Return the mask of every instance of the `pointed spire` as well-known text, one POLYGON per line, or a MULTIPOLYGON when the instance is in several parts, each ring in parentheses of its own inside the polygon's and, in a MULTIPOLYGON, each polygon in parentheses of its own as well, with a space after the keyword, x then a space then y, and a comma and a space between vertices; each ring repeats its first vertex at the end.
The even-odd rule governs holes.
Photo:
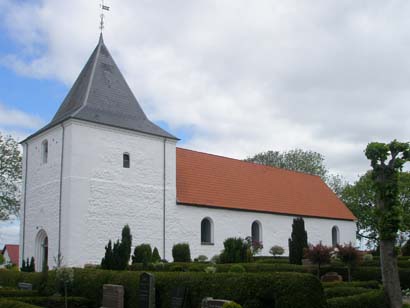
POLYGON ((150 121, 146 116, 114 61, 104 43, 102 32, 97 45, 83 69, 52 120, 47 126, 35 134, 71 118, 117 127, 172 139, 178 139, 150 121))

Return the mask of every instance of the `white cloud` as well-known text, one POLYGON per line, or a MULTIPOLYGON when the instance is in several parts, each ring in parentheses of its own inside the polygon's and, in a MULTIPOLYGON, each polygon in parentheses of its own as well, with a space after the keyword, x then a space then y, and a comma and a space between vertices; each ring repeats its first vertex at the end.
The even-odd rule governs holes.
POLYGON ((4 248, 4 244, 18 244, 19 242, 19 233, 20 229, 18 220, 13 220, 11 221, 6 221, 0 222, 0 249, 4 248))
POLYGON ((39 129, 44 123, 40 117, 34 116, 17 109, 9 107, 5 105, 0 103, 0 133, 10 135, 20 141, 25 138, 28 134, 34 130, 39 129))
MULTIPOLYGON (((351 179, 369 167, 362 151, 369 141, 407 140, 410 133, 409 111, 410 44, 409 21, 410 3, 404 0, 390 2, 380 1, 307 1, 293 0, 282 2, 263 0, 254 2, 227 0, 201 1, 123 1, 106 1, 112 10, 106 16, 105 41, 143 107, 153 120, 164 120, 173 128, 192 127, 192 137, 185 146, 200 150, 242 158, 262 150, 273 149, 283 150, 297 147, 319 151, 325 155, 329 167, 351 179)), ((3 56, 1 61, 22 74, 40 78, 56 78, 68 84, 74 81, 97 41, 99 11, 97 1, 62 1, 44 0, 31 3, 5 1, 0 6, 9 33, 22 46, 19 53, 3 56)))

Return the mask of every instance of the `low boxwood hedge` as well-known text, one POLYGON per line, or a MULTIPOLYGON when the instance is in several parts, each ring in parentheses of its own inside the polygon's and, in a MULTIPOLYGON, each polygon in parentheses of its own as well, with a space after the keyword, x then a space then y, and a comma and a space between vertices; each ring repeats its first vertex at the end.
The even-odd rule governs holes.
MULTIPOLYGON (((376 280, 381 282, 381 272, 380 268, 374 267, 366 267, 360 266, 352 269, 352 280, 365 281, 376 280)), ((321 276, 327 272, 336 272, 343 277, 343 281, 348 281, 347 269, 348 268, 344 267, 324 266, 321 270, 321 276)), ((410 268, 399 268, 400 281, 402 289, 410 288, 410 268)), ((315 270, 312 266, 311 271, 315 273, 315 270)))
POLYGON ((343 297, 350 296, 369 292, 373 289, 369 289, 361 287, 335 287, 331 288, 325 288, 324 291, 326 299, 334 298, 339 297, 343 297))
POLYGON ((322 282, 323 287, 326 288, 345 287, 358 287, 370 289, 380 289, 381 285, 378 281, 373 280, 371 281, 363 281, 343 282, 322 282))
MULTIPOLYGON (((322 308, 326 306, 322 287, 318 279, 311 274, 297 273, 244 273, 240 275, 232 273, 218 273, 214 274, 182 272, 155 272, 155 276, 158 295, 158 304, 163 308, 169 307, 170 294, 175 286, 185 286, 189 288, 189 295, 190 307, 199 307, 202 298, 208 296, 233 300, 247 308, 266 307, 270 305, 279 308, 322 308)), ((107 283, 124 285, 125 291, 125 307, 138 307, 138 292, 140 272, 99 270, 95 269, 75 269, 73 286, 70 291, 70 295, 83 297, 91 300, 94 307, 101 307, 102 286, 107 283)), ((33 283, 34 288, 38 287, 41 273, 24 273, 10 272, 6 274, 2 272, 0 276, 0 285, 6 286, 6 282, 12 283, 13 286, 17 284, 18 280, 33 283)), ((54 274, 50 271, 48 283, 52 287, 54 274)))
POLYGON ((332 298, 327 300, 328 308, 359 308, 357 307, 364 308, 389 308, 383 291, 381 290, 375 290, 364 293, 356 295, 344 297, 340 297, 332 298))
MULTIPOLYGON (((37 306, 52 308, 65 308, 65 298, 62 296, 52 296, 48 297, 37 296, 33 297, 23 297, 9 298, 16 301, 25 303, 37 306)), ((92 302, 86 298, 80 297, 67 297, 68 307, 71 308, 87 308, 92 307, 92 302)))
POLYGON ((22 302, 10 299, 8 299, 0 298, 0 307, 5 308, 42 308, 38 306, 36 306, 22 302))
MULTIPOLYGON (((302 266, 303 265, 297 265, 285 263, 261 263, 245 263, 223 264, 216 264, 214 265, 219 273, 225 272, 229 272, 232 266, 240 265, 245 268, 246 272, 296 272, 305 273, 310 271, 310 269, 302 266)), ((173 272, 179 271, 188 272, 200 272, 205 270, 205 268, 212 265, 208 263, 197 263, 199 262, 191 263, 187 263, 175 262, 173 263, 167 263, 149 264, 145 266, 141 263, 135 263, 129 266, 129 270, 136 271, 141 271, 146 270, 150 271, 173 272)))
POLYGON ((0 288, 0 298, 5 297, 31 297, 39 295, 37 291, 21 290, 10 288, 0 288))

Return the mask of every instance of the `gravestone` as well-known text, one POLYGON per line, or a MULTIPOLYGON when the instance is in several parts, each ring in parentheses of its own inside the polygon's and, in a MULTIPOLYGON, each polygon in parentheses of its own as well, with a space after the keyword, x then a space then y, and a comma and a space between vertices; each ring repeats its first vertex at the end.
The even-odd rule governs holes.
POLYGON ((338 273, 334 272, 328 272, 324 274, 326 275, 321 276, 321 281, 324 282, 334 282, 341 281, 343 280, 342 276, 338 275, 338 273))
POLYGON ((21 282, 22 283, 18 283, 18 289, 23 290, 32 290, 32 285, 31 283, 27 283, 21 282))
POLYGON ((124 287, 120 285, 104 284, 103 287, 103 299, 102 308, 123 308, 124 306, 124 287))
POLYGON ((145 272, 141 274, 140 279, 139 289, 138 306, 140 308, 154 308, 155 306, 155 279, 153 275, 145 272))
POLYGON ((226 303, 232 302, 228 300, 216 299, 214 299, 210 297, 207 298, 204 298, 202 301, 201 308, 220 308, 226 303))
POLYGON ((171 308, 183 308, 184 306, 187 290, 185 287, 177 287, 172 290, 171 304, 171 308))

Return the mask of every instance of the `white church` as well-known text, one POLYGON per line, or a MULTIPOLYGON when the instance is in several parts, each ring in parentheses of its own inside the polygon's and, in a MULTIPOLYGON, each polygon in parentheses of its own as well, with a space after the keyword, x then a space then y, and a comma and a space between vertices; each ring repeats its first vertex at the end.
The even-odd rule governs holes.
POLYGON ((86 264, 99 264, 105 252, 104 247, 110 239, 115 240, 120 237, 124 224, 130 225, 134 246, 145 242, 158 249, 163 259, 172 260, 172 246, 177 243, 189 242, 192 258, 205 254, 209 259, 223 250, 223 241, 229 237, 250 237, 263 243, 262 255, 268 255, 271 246, 280 245, 287 250, 293 219, 297 217, 304 217, 309 242, 314 244, 320 241, 327 245, 355 242, 356 218, 319 177, 255 164, 177 147, 178 138, 160 128, 148 119, 111 56, 101 36, 97 46, 50 123, 23 141, 23 198, 20 234, 20 260, 34 256, 38 271, 45 260, 50 268, 54 266, 55 257, 60 254, 66 266, 82 266, 86 264))

